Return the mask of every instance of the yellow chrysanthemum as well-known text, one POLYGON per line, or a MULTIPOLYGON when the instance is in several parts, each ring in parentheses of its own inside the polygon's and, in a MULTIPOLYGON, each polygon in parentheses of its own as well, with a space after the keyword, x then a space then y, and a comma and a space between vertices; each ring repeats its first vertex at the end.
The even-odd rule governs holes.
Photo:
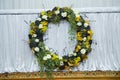
POLYGON ((75 52, 78 52, 81 48, 80 44, 79 46, 78 44, 75 50, 75 52))
POLYGON ((93 39, 92 38, 91 36, 87 36, 87 39, 88 41, 93 39))
POLYGON ((43 21, 40 23, 44 26, 47 26, 48 24, 48 22, 47 21, 43 21))
POLYGON ((42 17, 44 15, 46 15, 46 13, 47 12, 43 11, 41 13, 42 17))
POLYGON ((82 41, 83 39, 81 36, 77 36, 77 40, 82 41))
POLYGON ((75 21, 80 21, 81 20, 80 16, 79 16, 75 18, 75 21))
POLYGON ((53 13, 51 10, 50 13, 49 11, 47 16, 50 18, 52 17, 53 13))
POLYGON ((77 40, 82 41, 83 38, 82 37, 80 32, 78 32, 77 35, 77 40))
POLYGON ((47 30, 47 26, 44 26, 42 29, 42 30, 44 34, 47 30))
POLYGON ((91 37, 93 35, 93 31, 92 30, 88 30, 88 35, 89 33, 91 37))
POLYGON ((37 27, 35 24, 35 22, 32 22, 30 25, 31 30, 32 29, 36 29, 37 27))
POLYGON ((81 32, 79 32, 78 31, 77 36, 81 36, 81 32))
POLYGON ((52 59, 54 60, 60 57, 57 56, 59 55, 53 54, 52 57, 53 55, 52 59))
POLYGON ((79 57, 77 57, 77 60, 80 61, 82 59, 79 57))
POLYGON ((74 59, 74 64, 72 65, 77 66, 78 66, 80 61, 82 60, 80 59, 82 58, 78 57, 74 59))
POLYGON ((89 42, 87 41, 85 42, 86 48, 89 48, 90 46, 89 42))
POLYGON ((87 20, 85 20, 85 24, 86 22, 89 26, 90 22, 87 20))
POLYGON ((30 34, 32 35, 36 33, 35 32, 34 30, 30 30, 30 34))

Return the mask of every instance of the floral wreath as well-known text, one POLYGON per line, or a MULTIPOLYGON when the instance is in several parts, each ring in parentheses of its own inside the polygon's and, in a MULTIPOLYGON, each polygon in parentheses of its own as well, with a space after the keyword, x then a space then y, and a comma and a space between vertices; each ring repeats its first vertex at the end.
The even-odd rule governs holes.
POLYGON ((93 33, 91 29, 90 28, 89 23, 90 25, 89 21, 83 19, 83 18, 78 12, 74 12, 71 8, 66 7, 62 8, 58 7, 55 7, 51 10, 41 12, 39 18, 36 19, 35 22, 31 22, 30 26, 29 41, 29 45, 32 50, 32 51, 36 56, 40 67, 40 71, 53 71, 57 69, 58 70, 71 70, 72 68, 77 66, 86 59, 87 59, 87 54, 91 51, 92 37, 93 33), (74 50, 71 54, 62 56, 60 56, 55 52, 51 52, 49 48, 44 44, 44 40, 43 37, 45 34, 48 28, 48 24, 51 23, 56 24, 60 22, 60 20, 66 20, 70 23, 71 31, 69 32, 73 33, 75 30, 76 34, 77 43, 74 50))

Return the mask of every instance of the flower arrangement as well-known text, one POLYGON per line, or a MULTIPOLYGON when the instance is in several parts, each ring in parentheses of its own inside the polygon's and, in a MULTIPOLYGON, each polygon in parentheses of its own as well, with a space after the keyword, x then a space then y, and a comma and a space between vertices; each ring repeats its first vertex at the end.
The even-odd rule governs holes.
POLYGON ((83 60, 87 59, 87 54, 91 51, 92 37, 93 33, 89 25, 90 25, 89 21, 83 19, 79 12, 75 12, 70 8, 66 7, 62 8, 58 7, 55 7, 51 10, 41 12, 39 18, 36 19, 34 23, 33 21, 30 25, 29 40, 29 45, 32 50, 32 51, 36 56, 40 67, 40 71, 42 72, 46 71, 47 72, 51 72, 55 70, 70 70, 74 67, 78 66, 83 60), (77 40, 77 43, 74 50, 71 54, 62 56, 60 56, 55 52, 51 52, 50 50, 44 43, 43 37, 46 32, 48 28, 48 24, 50 23, 57 24, 61 21, 59 20, 67 20, 70 24, 71 29, 70 31, 70 35, 78 33, 75 35, 77 40))

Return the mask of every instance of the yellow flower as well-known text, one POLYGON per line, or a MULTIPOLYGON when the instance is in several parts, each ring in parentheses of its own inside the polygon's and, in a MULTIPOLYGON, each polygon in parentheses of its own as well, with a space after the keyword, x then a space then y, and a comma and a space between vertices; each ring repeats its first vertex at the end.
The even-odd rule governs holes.
POLYGON ((48 17, 51 18, 53 14, 53 12, 51 11, 48 12, 48 17))
POLYGON ((83 39, 81 36, 77 36, 77 40, 82 41, 83 39))
POLYGON ((80 32, 78 32, 77 35, 77 40, 82 41, 83 38, 82 37, 80 32))
POLYGON ((93 31, 92 30, 88 30, 88 35, 89 33, 91 37, 93 35, 93 31))
POLYGON ((65 62, 67 62, 67 60, 65 59, 62 60, 65 62))
POLYGON ((92 40, 92 36, 88 36, 87 38, 89 40, 87 41, 92 40))
POLYGON ((78 57, 74 59, 74 64, 72 65, 77 66, 78 66, 80 61, 82 60, 80 59, 82 58, 78 57))
POLYGON ((53 55, 52 59, 54 60, 60 57, 57 56, 59 55, 53 54, 52 57, 53 55))
POLYGON ((30 30, 30 34, 32 35, 36 33, 35 32, 34 30, 30 30))
POLYGON ((42 29, 42 30, 44 34, 47 30, 47 26, 44 26, 42 29))
POLYGON ((90 22, 87 20, 85 20, 85 24, 86 22, 89 26, 90 22))
POLYGON ((78 44, 75 50, 75 52, 78 52, 81 48, 80 44, 79 46, 78 44))
POLYGON ((79 57, 77 57, 77 60, 80 61, 82 59, 79 57))
POLYGON ((86 48, 89 48, 90 46, 89 42, 87 41, 85 42, 86 48))
POLYGON ((37 25, 36 27, 35 22, 32 22, 30 25, 31 29, 33 29, 37 28, 37 25))
POLYGON ((46 13, 47 12, 43 11, 41 13, 42 17, 44 15, 46 15, 46 13))
POLYGON ((48 22, 47 21, 43 21, 40 23, 44 26, 47 26, 48 24, 48 22))
POLYGON ((75 18, 75 21, 80 21, 81 20, 80 16, 79 16, 75 18))
POLYGON ((81 32, 79 32, 78 31, 77 36, 81 36, 81 32))

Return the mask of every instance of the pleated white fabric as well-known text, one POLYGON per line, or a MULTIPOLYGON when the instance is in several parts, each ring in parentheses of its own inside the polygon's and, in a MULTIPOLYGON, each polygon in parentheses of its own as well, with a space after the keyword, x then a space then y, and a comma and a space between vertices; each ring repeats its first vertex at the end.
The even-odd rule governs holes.
MULTIPOLYGON (((29 25, 29 21, 34 21, 38 16, 37 12, 34 12, 37 14, 10 14, 13 12, 13 13, 17 11, 12 10, 12 11, 10 11, 6 14, 2 14, 5 12, 1 11, 0 14, 1 12, 0 19, 0 73, 9 72, 28 72, 39 71, 39 69, 37 61, 34 55, 31 51, 27 42, 28 41, 29 25), (26 20, 28 23, 27 25, 25 22, 26 20)), ((93 31, 94 31, 92 48, 93 48, 92 52, 88 55, 88 60, 87 60, 82 63, 78 67, 73 69, 73 71, 79 71, 77 70, 84 71, 91 71, 100 70, 104 71, 107 70, 116 71, 120 71, 120 45, 120 35, 119 37, 120 31, 120 13, 105 13, 107 12, 101 13, 96 13, 93 9, 93 13, 85 13, 87 16, 90 21, 91 19, 91 24, 90 24, 93 31)), ((70 41, 68 32, 70 27, 69 28, 69 23, 66 21, 62 21, 57 25, 49 23, 49 28, 44 38, 48 40, 44 41, 47 46, 53 49, 58 52, 59 55, 63 55, 68 54, 74 49, 75 45, 75 41, 70 41)), ((20 10, 23 12, 27 13, 27 11, 25 10, 20 10)), ((98 10, 97 7, 96 10, 98 10)), ((78 9, 79 11, 81 10, 79 9, 78 9)), ((104 9, 101 10, 104 11, 104 9)), ((34 9, 33 12, 35 11, 34 9)))

